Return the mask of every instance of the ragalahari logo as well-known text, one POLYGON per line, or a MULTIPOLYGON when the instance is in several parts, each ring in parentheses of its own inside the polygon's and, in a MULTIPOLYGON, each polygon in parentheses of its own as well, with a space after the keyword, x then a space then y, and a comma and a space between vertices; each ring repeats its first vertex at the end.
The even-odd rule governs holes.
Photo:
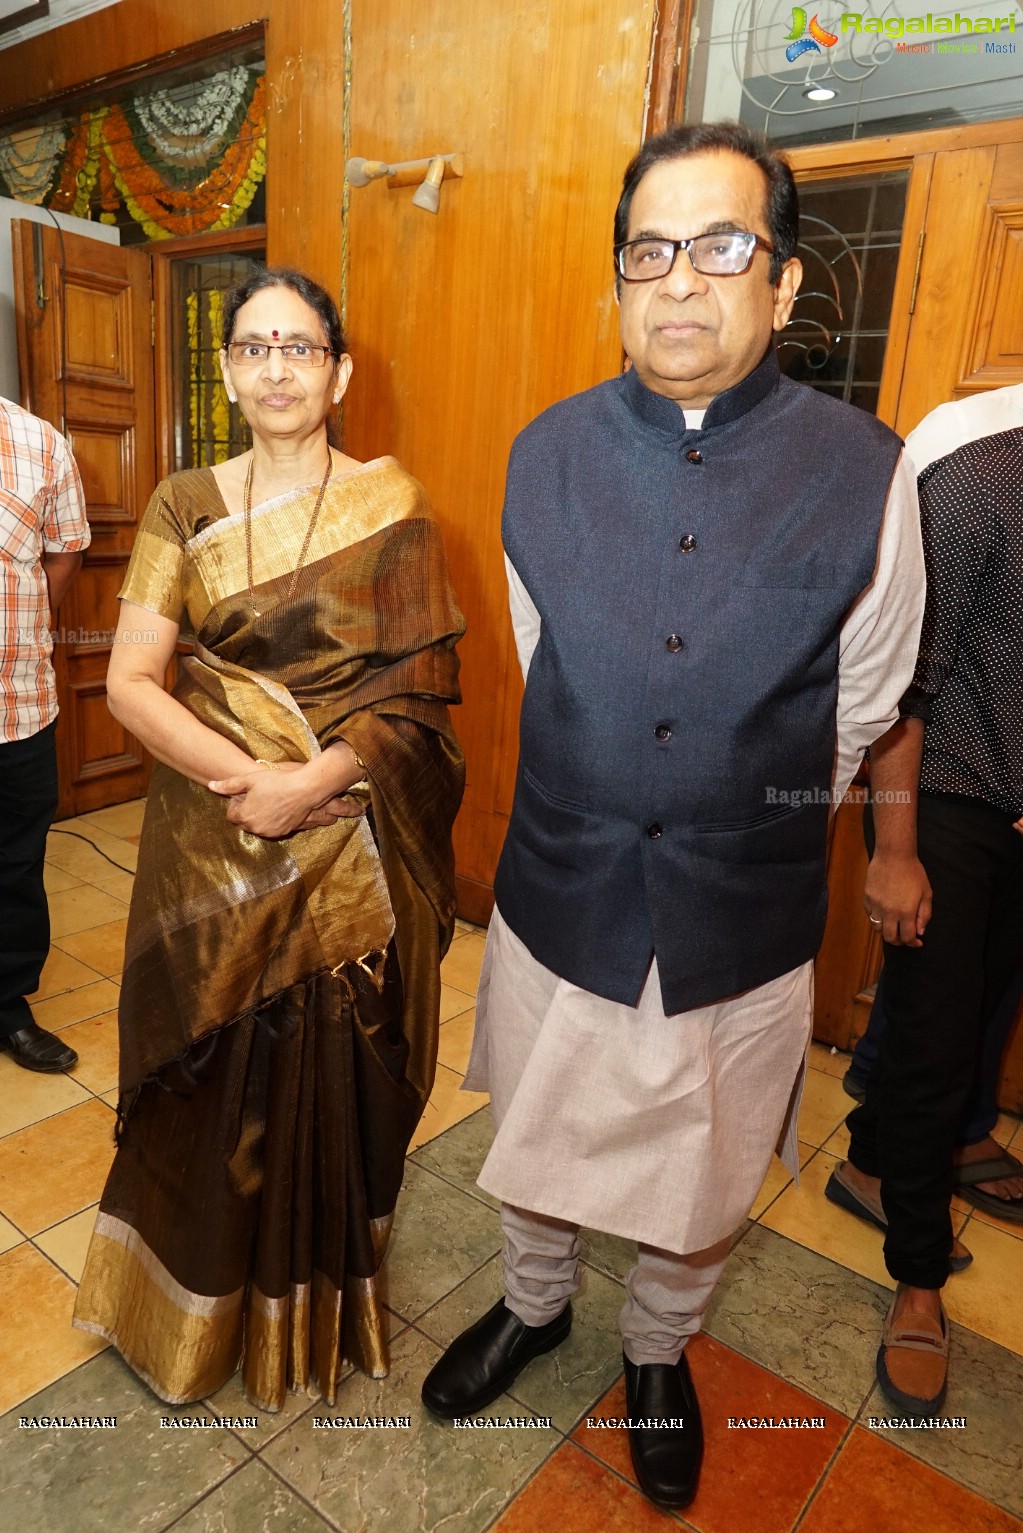
POLYGON ((807 11, 801 7, 792 7, 792 25, 787 37, 789 44, 785 51, 786 60, 793 63, 802 55, 810 51, 821 53, 821 48, 832 48, 837 42, 839 37, 821 26, 817 15, 813 16, 807 25, 807 11))

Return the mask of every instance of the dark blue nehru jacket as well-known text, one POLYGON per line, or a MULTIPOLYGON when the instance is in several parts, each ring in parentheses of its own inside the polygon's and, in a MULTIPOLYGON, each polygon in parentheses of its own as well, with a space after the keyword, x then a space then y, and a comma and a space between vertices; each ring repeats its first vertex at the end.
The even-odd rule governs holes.
POLYGON ((829 791, 835 746, 839 634, 848 607, 872 578, 883 510, 900 449, 900 440, 875 418, 780 376, 773 347, 753 374, 712 401, 700 432, 687 431, 679 405, 648 390, 633 371, 553 406, 519 435, 511 454, 503 526, 504 544, 543 621, 523 697, 515 802, 495 884, 497 905, 508 924, 543 966, 599 996, 634 1005, 655 952, 666 1013, 684 1012, 770 980, 812 957, 820 943, 826 914, 825 862, 829 791), (820 802, 785 802, 795 792, 820 802))

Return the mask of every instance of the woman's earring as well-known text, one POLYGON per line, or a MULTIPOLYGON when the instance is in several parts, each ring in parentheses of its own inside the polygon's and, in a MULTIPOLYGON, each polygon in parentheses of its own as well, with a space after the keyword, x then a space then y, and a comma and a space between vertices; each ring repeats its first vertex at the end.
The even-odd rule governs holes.
POLYGON ((335 405, 340 404, 342 396, 340 390, 333 395, 333 401, 335 405))
POLYGON ((237 403, 237 395, 229 390, 228 391, 228 398, 231 403, 237 403))

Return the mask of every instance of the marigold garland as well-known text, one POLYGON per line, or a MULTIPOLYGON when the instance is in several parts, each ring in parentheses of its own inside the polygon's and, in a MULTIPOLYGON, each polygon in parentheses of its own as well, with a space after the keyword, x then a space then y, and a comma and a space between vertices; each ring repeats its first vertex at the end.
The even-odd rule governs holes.
POLYGON ((220 159, 195 185, 182 184, 182 166, 151 162, 142 151, 121 104, 85 110, 70 131, 46 205, 81 217, 98 216, 103 223, 115 223, 121 202, 151 240, 229 228, 235 224, 251 204, 266 173, 265 80, 260 75, 236 135, 220 159))
POLYGON ((195 187, 173 187, 140 153, 120 106, 109 109, 103 125, 103 149, 119 193, 131 215, 153 240, 231 227, 249 206, 266 172, 265 145, 265 84, 260 77, 237 139, 231 144, 218 164, 195 187))

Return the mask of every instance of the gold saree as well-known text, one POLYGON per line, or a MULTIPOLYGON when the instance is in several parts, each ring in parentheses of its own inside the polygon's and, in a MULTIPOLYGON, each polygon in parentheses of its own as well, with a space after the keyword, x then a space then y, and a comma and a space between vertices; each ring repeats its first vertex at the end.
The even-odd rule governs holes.
POLYGON ((440 958, 450 940, 454 908, 451 828, 463 785, 462 759, 448 720, 448 704, 459 700, 455 646, 464 626, 450 590, 441 542, 421 489, 393 459, 380 459, 330 485, 293 596, 289 594, 315 496, 303 489, 252 510, 253 590, 249 596, 243 518, 228 515, 210 470, 179 473, 157 488, 137 538, 122 597, 192 627, 195 653, 182 660, 174 697, 256 759, 302 761, 345 739, 366 765, 370 814, 272 842, 227 823, 227 801, 163 765, 153 769, 129 920, 120 1014, 119 1148, 103 1195, 75 1312, 75 1324, 107 1337, 162 1398, 179 1403, 207 1396, 242 1363, 244 1387, 255 1404, 272 1411, 311 1380, 333 1404, 343 1355, 377 1378, 388 1371, 388 1349, 379 1278, 408 1143, 432 1087, 437 1045, 440 958))

